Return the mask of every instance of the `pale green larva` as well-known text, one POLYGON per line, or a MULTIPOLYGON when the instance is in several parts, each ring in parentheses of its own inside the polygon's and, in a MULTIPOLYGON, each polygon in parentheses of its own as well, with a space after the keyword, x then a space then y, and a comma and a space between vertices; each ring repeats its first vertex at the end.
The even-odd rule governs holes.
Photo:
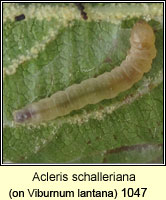
POLYGON ((155 40, 155 36, 152 28, 144 21, 138 21, 134 26, 131 32, 131 36, 130 41, 131 47, 127 56, 120 66, 114 68, 111 72, 107 72, 101 75, 96 78, 91 78, 83 81, 79 84, 75 84, 67 88, 63 91, 59 91, 52 95, 51 97, 42 99, 40 101, 30 104, 19 110, 14 111, 13 115, 15 123, 32 123, 34 124, 54 119, 60 116, 64 116, 74 110, 80 109, 88 104, 95 104, 99 102, 104 99, 108 99, 116 97, 119 93, 124 91, 132 87, 134 83, 138 82, 142 77, 144 73, 150 70, 153 58, 156 56, 155 40))

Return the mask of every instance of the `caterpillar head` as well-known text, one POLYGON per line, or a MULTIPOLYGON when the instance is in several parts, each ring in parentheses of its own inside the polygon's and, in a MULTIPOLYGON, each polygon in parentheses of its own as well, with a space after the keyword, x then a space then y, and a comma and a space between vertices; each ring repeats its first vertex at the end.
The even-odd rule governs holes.
POLYGON ((38 103, 34 103, 30 104, 19 110, 14 111, 13 114, 14 122, 18 124, 24 124, 31 123, 36 124, 40 119, 40 114, 38 112, 38 106, 35 105, 38 103))
POLYGON ((131 33, 131 39, 130 37, 131 46, 133 46, 135 48, 142 50, 147 50, 151 48, 154 44, 155 40, 155 36, 153 30, 150 25, 145 22, 146 21, 140 20, 142 21, 137 22, 134 26, 131 33))
POLYGON ((27 109, 21 109, 23 110, 18 110, 14 112, 13 113, 14 121, 17 123, 25 123, 32 117, 31 112, 27 109))

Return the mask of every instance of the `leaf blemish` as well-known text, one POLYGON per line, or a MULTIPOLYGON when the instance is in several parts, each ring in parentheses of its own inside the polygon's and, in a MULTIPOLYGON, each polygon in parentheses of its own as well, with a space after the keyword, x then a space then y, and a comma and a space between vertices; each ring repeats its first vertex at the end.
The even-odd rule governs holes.
POLYGON ((18 16, 15 16, 15 21, 21 21, 25 19, 25 15, 23 14, 22 14, 18 16))

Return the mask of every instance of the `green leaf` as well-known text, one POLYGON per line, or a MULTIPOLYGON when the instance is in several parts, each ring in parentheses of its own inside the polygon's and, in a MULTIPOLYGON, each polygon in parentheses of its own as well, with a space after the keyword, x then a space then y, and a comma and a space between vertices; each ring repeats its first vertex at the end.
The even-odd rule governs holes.
POLYGON ((88 20, 83 19, 78 9, 73 3, 63 4, 16 4, 5 3, 3 8, 4 10, 3 41, 4 78, 3 83, 3 120, 4 124, 3 139, 3 154, 4 162, 35 163, 147 163, 162 162, 163 126, 163 88, 162 84, 163 54, 162 3, 157 3, 152 4, 146 3, 127 4, 113 3, 102 4, 98 3, 94 5, 90 3, 84 4, 88 16, 88 20), (157 55, 152 64, 152 69, 144 75, 143 79, 134 85, 130 90, 126 91, 113 99, 103 101, 95 105, 88 105, 83 109, 71 112, 69 115, 58 118, 49 122, 36 125, 18 125, 14 123, 12 114, 15 110, 23 108, 26 105, 51 95, 57 91, 62 90, 75 83, 79 83, 86 79, 97 76, 107 71, 111 71, 114 67, 119 65, 125 58, 130 47, 129 41, 131 28, 135 22, 143 18, 155 29, 156 41, 157 55), (21 21, 15 21, 15 17, 21 14, 25 14, 25 19, 21 21))

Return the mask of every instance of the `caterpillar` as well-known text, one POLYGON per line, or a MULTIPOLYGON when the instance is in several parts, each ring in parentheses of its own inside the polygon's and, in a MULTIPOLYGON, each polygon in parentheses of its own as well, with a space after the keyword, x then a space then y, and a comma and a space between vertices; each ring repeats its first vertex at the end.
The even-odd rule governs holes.
POLYGON ((108 99, 116 97, 119 93, 129 89, 137 82, 142 78, 143 74, 150 70, 153 58, 155 58, 156 54, 155 41, 155 36, 153 30, 149 24, 142 20, 134 25, 131 31, 130 42, 131 46, 126 58, 120 65, 116 67, 110 72, 106 72, 102 74, 95 78, 91 78, 83 81, 79 84, 74 84, 63 91, 59 91, 55 93, 50 97, 45 98, 33 103, 26 106, 20 110, 13 111, 14 121, 17 123, 32 123, 34 124, 54 119, 60 116, 68 115, 71 111, 79 109, 89 104, 96 104, 104 99, 108 99))
POLYGON ((25 15, 23 14, 22 14, 18 16, 15 16, 15 21, 20 21, 25 19, 25 15))

